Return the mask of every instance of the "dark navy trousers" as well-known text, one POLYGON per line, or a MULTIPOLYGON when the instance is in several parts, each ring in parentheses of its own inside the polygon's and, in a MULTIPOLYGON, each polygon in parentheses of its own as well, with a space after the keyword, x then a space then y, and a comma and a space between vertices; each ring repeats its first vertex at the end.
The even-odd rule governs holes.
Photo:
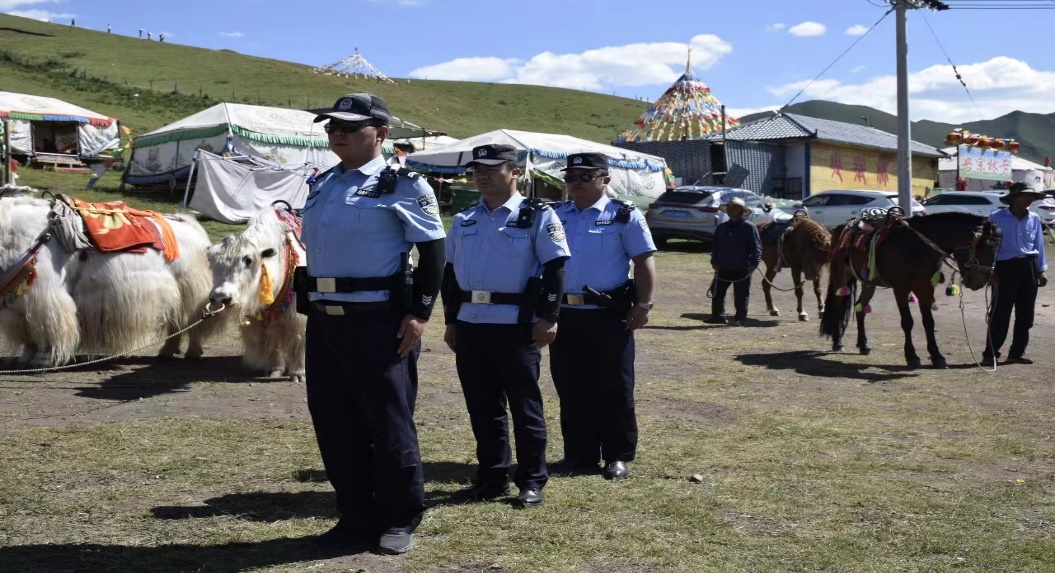
POLYGON ((638 436, 634 400, 635 374, 634 370, 635 344, 633 333, 627 330, 624 317, 610 309, 570 309, 566 307, 561 310, 558 334, 550 349, 551 374, 560 399, 560 417, 565 460, 573 464, 592 465, 603 459, 607 463, 618 461, 629 462, 635 459, 638 436))
POLYGON ((531 325, 479 324, 460 321, 456 323, 456 365, 477 446, 478 467, 476 485, 488 489, 505 487, 509 481, 509 472, 512 464, 507 412, 507 406, 512 418, 516 449, 517 468, 512 481, 520 488, 543 488, 548 480, 545 458, 547 434, 539 383, 541 352, 532 339, 531 325))
MULTIPOLYGON (((1036 257, 1022 257, 997 262, 994 271, 998 279, 996 290, 996 296, 991 312, 990 325, 991 347, 998 354, 1008 335, 1012 314, 1014 318, 1014 327, 1009 353, 1009 357, 1019 357, 1024 354, 1029 341, 1029 333, 1034 321, 1036 299, 1038 294, 1038 272, 1036 268, 1036 257)), ((989 355, 990 344, 987 343, 985 354, 989 355)))
POLYGON ((733 289, 734 307, 735 311, 734 320, 742 322, 747 318, 753 268, 732 268, 720 267, 716 275, 717 279, 712 300, 712 316, 721 317, 725 311, 725 298, 730 285, 733 289))
POLYGON ((404 314, 393 309, 333 316, 312 309, 307 322, 306 379, 308 403, 322 459, 329 479, 335 491, 342 522, 356 529, 380 532, 394 528, 412 532, 420 522, 425 509, 423 475, 413 414, 417 391, 417 363, 420 345, 404 360, 397 353, 399 342, 396 336, 404 314))

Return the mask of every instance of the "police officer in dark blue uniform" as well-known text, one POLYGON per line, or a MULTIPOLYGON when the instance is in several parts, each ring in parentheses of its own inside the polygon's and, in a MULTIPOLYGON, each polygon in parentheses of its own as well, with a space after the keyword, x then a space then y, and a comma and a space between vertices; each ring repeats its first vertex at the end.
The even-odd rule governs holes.
POLYGON ((551 343, 556 335, 566 259, 570 256, 562 225, 551 208, 534 199, 525 199, 516 189, 520 169, 516 149, 508 145, 486 145, 473 148, 471 166, 475 183, 481 194, 481 202, 456 215, 451 225, 443 287, 446 329, 444 340, 456 354, 456 364, 477 445, 478 469, 475 484, 454 494, 455 502, 491 500, 508 495, 509 473, 512 464, 506 404, 512 414, 518 466, 513 480, 520 490, 513 504, 519 508, 542 505, 542 490, 548 478, 545 460, 546 430, 539 380, 541 348, 551 343))
POLYGON ((551 374, 560 399, 560 416, 565 456, 562 468, 555 471, 596 472, 600 459, 605 462, 603 475, 610 480, 628 476, 627 463, 635 459, 638 434, 634 405, 635 330, 647 324, 655 286, 654 242, 644 217, 631 203, 612 201, 605 191, 610 180, 607 157, 597 153, 581 153, 568 156, 564 177, 570 201, 555 209, 565 229, 572 256, 566 266, 566 290, 560 316, 560 331, 551 348, 551 374), (629 281, 632 260, 634 280, 629 281))
POLYGON ((313 181, 305 204, 303 237, 307 253, 307 272, 297 286, 308 308, 306 378, 308 402, 323 462, 334 491, 341 516, 337 525, 318 540, 325 545, 341 549, 366 540, 378 542, 381 552, 398 555, 412 549, 412 535, 425 510, 422 468, 413 416, 417 391, 417 364, 422 336, 442 280, 445 234, 434 192, 421 177, 388 167, 380 151, 391 117, 384 101, 371 94, 359 93, 344 96, 315 122, 329 120, 325 127, 331 148, 342 162, 313 181), (409 253, 416 246, 419 253, 419 266, 412 268, 409 253))

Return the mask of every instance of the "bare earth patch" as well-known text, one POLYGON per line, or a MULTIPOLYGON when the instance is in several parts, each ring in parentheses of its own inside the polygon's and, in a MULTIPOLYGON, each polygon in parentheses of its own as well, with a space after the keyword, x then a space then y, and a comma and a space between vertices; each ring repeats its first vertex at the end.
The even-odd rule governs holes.
MULTIPOLYGON (((202 360, 157 362, 148 355, 46 375, 0 375, 0 571, 480 571, 511 572, 800 571, 1050 571, 1055 560, 1055 410, 1052 290, 1042 289, 1030 347, 1037 365, 999 367, 994 375, 973 366, 956 299, 939 298, 938 337, 951 369, 905 369, 897 314, 888 292, 878 294, 868 321, 874 354, 831 353, 830 342, 817 336, 817 308, 807 305, 812 322, 797 322, 792 294, 773 292, 784 317, 767 317, 756 279, 750 327, 734 328, 702 324, 711 302, 703 295, 711 278, 704 253, 693 245, 658 255, 661 283, 652 322, 638 337, 638 408, 641 425, 641 446, 629 480, 613 484, 595 476, 552 476, 544 508, 520 513, 505 503, 449 506, 449 495, 473 475, 473 441, 451 354, 442 342, 440 324, 430 326, 423 348, 418 421, 431 507, 416 537, 417 549, 406 557, 321 555, 308 541, 337 519, 299 384, 253 377, 238 365, 239 343, 232 335, 213 343, 202 360)), ((972 292, 964 295, 969 339, 979 356, 984 339, 984 295, 972 292)), ((561 457, 557 401, 548 375, 544 375, 551 461, 561 457)), ((918 319, 915 343, 926 352, 918 319)), ((775 282, 785 288, 791 280, 783 273, 775 282)))

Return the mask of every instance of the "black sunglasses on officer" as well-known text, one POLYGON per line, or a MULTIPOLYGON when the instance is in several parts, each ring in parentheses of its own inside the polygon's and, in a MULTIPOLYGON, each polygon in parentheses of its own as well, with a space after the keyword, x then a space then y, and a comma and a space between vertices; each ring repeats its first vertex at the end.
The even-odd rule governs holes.
POLYGON ((356 133, 367 127, 373 126, 377 127, 378 123, 369 121, 361 122, 353 122, 331 119, 328 123, 324 125, 324 130, 327 134, 340 133, 345 133, 347 134, 356 133))
POLYGON ((599 171, 595 171, 574 173, 570 171, 566 172, 563 177, 563 181, 566 183, 574 183, 579 182, 584 183, 588 183, 596 179, 606 176, 599 171))

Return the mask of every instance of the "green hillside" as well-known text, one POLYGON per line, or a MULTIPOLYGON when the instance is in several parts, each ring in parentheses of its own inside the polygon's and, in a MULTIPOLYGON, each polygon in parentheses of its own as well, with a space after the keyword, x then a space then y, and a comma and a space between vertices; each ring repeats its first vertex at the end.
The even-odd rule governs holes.
POLYGON ((644 104, 636 100, 573 90, 521 85, 415 80, 399 80, 393 84, 364 79, 338 78, 312 72, 310 66, 243 55, 227 50, 216 51, 88 30, 0 14, 0 86, 1 90, 55 97, 118 118, 137 133, 151 130, 222 101, 300 108, 326 107, 345 92, 370 91, 384 98, 397 116, 460 138, 500 128, 569 134, 600 142, 610 142, 642 112, 644 104))
MULTIPOLYGON (((1055 114, 1047 115, 1016 111, 996 119, 958 124, 950 124, 924 120, 912 122, 912 139, 943 149, 946 135, 954 129, 961 127, 972 132, 1000 138, 1013 138, 1021 143, 1020 155, 1024 158, 1042 164, 1045 157, 1055 154, 1055 114)), ((868 123, 878 129, 897 134, 897 116, 868 107, 815 100, 795 104, 787 108, 787 112, 812 117, 861 124, 867 119, 868 123)), ((744 116, 741 121, 746 122, 767 117, 771 114, 766 112, 744 116)))

